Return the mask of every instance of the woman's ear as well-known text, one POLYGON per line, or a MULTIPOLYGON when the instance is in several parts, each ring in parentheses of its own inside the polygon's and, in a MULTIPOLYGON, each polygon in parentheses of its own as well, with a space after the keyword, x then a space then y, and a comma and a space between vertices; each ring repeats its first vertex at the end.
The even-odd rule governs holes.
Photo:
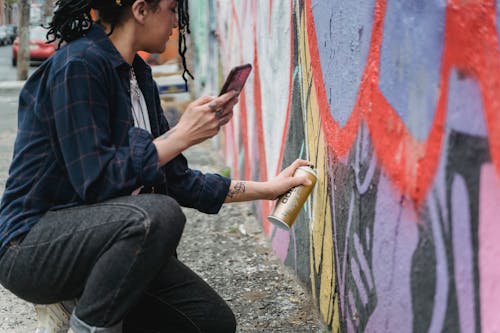
POLYGON ((139 23, 143 24, 148 13, 149 8, 147 4, 144 0, 136 0, 132 5, 131 9, 134 17, 139 23))

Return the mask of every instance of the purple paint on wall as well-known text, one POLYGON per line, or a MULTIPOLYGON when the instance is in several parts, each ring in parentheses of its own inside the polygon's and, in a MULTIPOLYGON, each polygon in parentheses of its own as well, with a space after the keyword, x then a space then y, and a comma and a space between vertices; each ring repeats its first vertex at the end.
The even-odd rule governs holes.
POLYGON ((372 258, 373 275, 377 294, 377 306, 371 316, 364 331, 369 332, 412 332, 412 312, 410 278, 412 255, 416 247, 418 240, 417 225, 410 205, 401 205, 399 196, 387 178, 381 175, 378 187, 374 231, 372 258))
POLYGON ((364 254, 364 251, 360 243, 359 236, 355 233, 353 238, 354 244, 354 248, 356 249, 357 257, 358 261, 359 259, 359 263, 361 271, 365 272, 365 275, 369 290, 373 288, 373 282, 369 275, 368 274, 370 270, 367 260, 367 259, 364 254))
POLYGON ((352 111, 357 96, 360 83, 366 64, 371 35, 375 0, 344 1, 340 0, 327 1, 321 0, 312 0, 312 7, 315 20, 315 26, 325 87, 329 101, 330 111, 334 119, 344 125, 348 119, 352 111))
POLYGON ((445 0, 421 1, 393 0, 395 1, 387 1, 387 8, 384 23, 384 31, 381 52, 380 79, 379 87, 383 94, 405 122, 412 134, 419 139, 425 139, 430 129, 436 108, 437 99, 439 95, 439 89, 441 62, 443 44, 445 13, 445 0))
POLYGON ((457 291, 458 304, 460 327, 463 332, 474 331, 475 326, 474 311, 474 300, 473 261, 473 255, 471 251, 472 246, 470 214, 468 192, 464 179, 460 176, 456 176, 453 182, 451 204, 452 202, 452 231, 453 247, 455 258, 454 265, 455 283, 457 291))
POLYGON ((350 266, 351 268, 354 279, 355 284, 363 305, 366 305, 368 302, 368 298, 367 291, 364 287, 364 286, 361 275, 360 268, 354 258, 351 258, 350 266))
POLYGON ((448 131, 452 129, 461 132, 473 135, 482 136, 487 136, 487 132, 483 110, 481 93, 477 81, 469 77, 460 78, 456 70, 453 70, 450 76, 450 81, 447 112, 448 116, 446 124, 448 131))

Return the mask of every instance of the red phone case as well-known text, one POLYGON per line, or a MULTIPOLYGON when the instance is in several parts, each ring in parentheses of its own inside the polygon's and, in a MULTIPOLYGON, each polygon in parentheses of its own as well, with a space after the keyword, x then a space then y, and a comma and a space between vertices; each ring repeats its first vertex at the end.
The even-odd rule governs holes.
POLYGON ((245 64, 233 68, 229 74, 223 86, 219 95, 221 95, 231 90, 241 91, 252 69, 251 64, 245 64))

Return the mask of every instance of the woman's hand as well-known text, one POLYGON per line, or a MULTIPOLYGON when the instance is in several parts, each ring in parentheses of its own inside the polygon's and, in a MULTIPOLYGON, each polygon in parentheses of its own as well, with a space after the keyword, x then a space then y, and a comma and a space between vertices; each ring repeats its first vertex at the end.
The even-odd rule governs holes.
POLYGON ((265 199, 273 200, 277 198, 281 195, 285 193, 292 188, 300 185, 304 185, 306 186, 311 185, 311 181, 305 176, 293 177, 295 170, 301 166, 310 166, 313 164, 306 160, 297 159, 289 166, 283 170, 275 177, 266 182, 267 188, 268 188, 269 196, 265 199))
POLYGON ((238 92, 232 91, 218 97, 206 96, 200 98, 190 103, 177 124, 171 131, 175 130, 177 136, 184 139, 186 143, 186 148, 201 142, 216 135, 219 131, 221 127, 231 120, 233 113, 233 108, 238 101, 238 92))
POLYGON ((157 138, 153 142, 158 154, 160 165, 163 166, 176 156, 189 147, 193 145, 201 142, 217 134, 221 126, 225 125, 232 117, 234 105, 238 102, 238 92, 232 91, 218 97, 212 97, 208 96, 202 97, 190 103, 176 126, 157 138))

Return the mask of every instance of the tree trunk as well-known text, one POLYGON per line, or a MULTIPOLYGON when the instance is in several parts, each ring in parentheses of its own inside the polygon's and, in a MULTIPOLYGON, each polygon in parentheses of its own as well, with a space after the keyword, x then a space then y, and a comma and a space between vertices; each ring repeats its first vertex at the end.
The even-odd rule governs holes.
POLYGON ((5 3, 4 1, 5 11, 6 23, 9 24, 14 24, 13 16, 12 11, 13 13, 12 7, 14 6, 10 3, 5 3))
POLYGON ((28 76, 28 70, 30 62, 29 55, 29 31, 30 9, 30 0, 20 0, 19 5, 20 5, 19 12, 19 24, 18 31, 19 41, 19 45, 17 57, 17 80, 26 80, 28 76))

